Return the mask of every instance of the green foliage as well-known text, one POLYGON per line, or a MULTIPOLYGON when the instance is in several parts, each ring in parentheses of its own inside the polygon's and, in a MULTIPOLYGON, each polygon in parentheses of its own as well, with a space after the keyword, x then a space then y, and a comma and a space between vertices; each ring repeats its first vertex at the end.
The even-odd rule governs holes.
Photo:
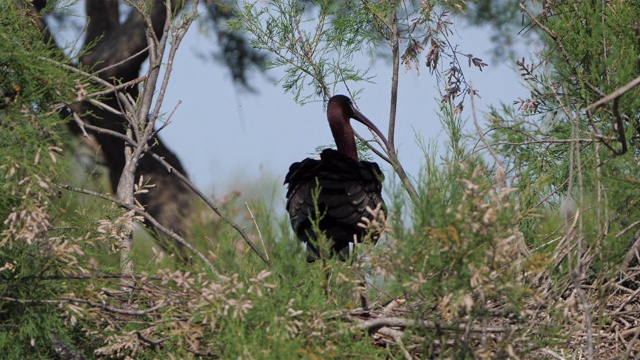
POLYGON ((358 69, 351 64, 352 56, 371 50, 376 37, 375 32, 370 29, 375 23, 372 18, 372 14, 365 11, 360 7, 353 7, 350 2, 318 1, 312 4, 298 1, 271 1, 266 4, 255 3, 244 3, 237 10, 237 19, 230 21, 229 26, 235 30, 252 34, 251 45, 256 48, 266 50, 276 56, 267 64, 267 69, 284 68, 285 76, 277 82, 287 91, 292 93, 296 102, 304 104, 320 94, 327 98, 334 93, 337 85, 343 82, 371 81, 366 71, 358 69), (311 93, 305 89, 308 85, 312 87, 311 93))
MULTIPOLYGON (((494 181, 494 173, 481 158, 467 155, 464 160, 458 157, 466 142, 455 138, 462 123, 454 114, 444 111, 441 120, 450 131, 447 154, 437 164, 432 152, 425 152, 425 164, 419 177, 418 190, 422 201, 414 209, 410 228, 405 221, 393 222, 391 247, 374 250, 371 265, 378 279, 387 279, 381 283, 392 294, 403 294, 413 317, 433 323, 435 327, 446 331, 431 331, 427 328, 413 330, 412 334, 421 336, 421 345, 415 349, 419 357, 465 358, 481 356, 500 357, 510 354, 526 355, 538 348, 556 343, 562 336, 553 324, 539 324, 531 321, 527 311, 537 303, 546 301, 546 295, 530 284, 525 274, 541 274, 546 268, 546 256, 541 254, 526 259, 518 250, 524 243, 524 237, 514 224, 516 203, 515 189, 501 186, 494 181), (463 329, 474 328, 472 324, 503 323, 504 320, 513 326, 513 332, 490 344, 481 345, 472 335, 465 335, 463 329), (545 334, 540 340, 534 333, 545 334), (447 346, 431 346, 436 342, 447 346)), ((394 202, 391 208, 392 217, 403 211, 397 209, 398 203, 394 202)))
MULTIPOLYGON (((531 98, 518 100, 514 105, 492 110, 488 117, 492 130, 491 137, 518 192, 519 226, 534 254, 543 255, 550 261, 545 280, 551 294, 573 294, 575 301, 590 307, 589 319, 577 321, 595 333, 606 334, 610 331, 624 331, 624 320, 610 308, 622 308, 638 299, 618 295, 618 289, 637 286, 635 280, 630 283, 618 279, 637 279, 637 274, 628 275, 626 267, 632 264, 626 254, 637 230, 640 209, 637 205, 639 176, 638 169, 638 137, 640 133, 638 122, 639 91, 637 86, 625 87, 637 79, 639 51, 637 19, 640 15, 640 8, 633 2, 564 1, 546 4, 542 9, 530 3, 520 5, 541 40, 542 51, 528 60, 522 59, 515 62, 531 91, 531 98), (594 284, 597 291, 583 291, 584 284, 594 284)), ((592 356, 611 356, 612 351, 594 337, 589 339, 590 346, 574 338, 565 339, 570 346, 587 348, 592 356)), ((637 342, 623 340, 627 348, 626 357, 637 352, 637 342)), ((565 304, 563 308, 565 320, 580 312, 573 312, 565 304)))
MULTIPOLYGON (((269 62, 267 68, 280 68, 286 73, 278 82, 286 92, 290 92, 296 102, 304 104, 318 97, 327 99, 336 92, 338 86, 373 82, 374 77, 368 74, 368 69, 356 67, 353 63, 354 56, 367 56, 372 62, 389 56, 397 45, 399 53, 395 54, 408 71, 414 67, 419 73, 421 66, 420 56, 430 42, 425 66, 450 90, 443 99, 449 101, 463 95, 468 88, 457 57, 457 49, 451 48, 447 37, 450 33, 447 20, 451 9, 459 9, 463 2, 457 1, 445 2, 399 3, 392 1, 377 2, 329 1, 273 1, 264 2, 241 2, 236 9, 237 17, 228 23, 232 30, 252 34, 251 44, 254 48, 266 51, 274 56, 269 62), (435 72, 436 67, 445 59, 450 61, 448 72, 435 72)), ((480 69, 487 64, 471 55, 468 60, 480 69)), ((349 89, 352 98, 357 98, 363 89, 349 89)))
POLYGON ((109 252, 109 241, 102 243, 94 214, 90 219, 75 215, 77 207, 71 206, 73 197, 63 195, 57 184, 69 178, 70 167, 63 153, 69 139, 67 127, 60 115, 60 110, 74 102, 82 80, 81 75, 71 71, 72 67, 62 54, 47 46, 31 15, 10 3, 3 3, 0 7, 0 141, 0 230, 0 328, 0 352, 7 358, 51 358, 55 356, 54 343, 67 344, 80 335, 78 316, 84 311, 71 302, 63 300, 83 293, 86 289, 69 279, 86 271, 91 266, 86 261, 98 251, 109 252))
MULTIPOLYGON (((490 162, 468 146, 479 142, 463 134, 465 120, 453 99, 464 95, 463 80, 445 80, 440 120, 447 134, 445 154, 436 158, 435 146, 424 145, 424 164, 416 179, 417 197, 411 201, 393 176, 386 184, 388 213, 377 212, 365 226, 388 233, 377 245, 359 244, 350 262, 325 259, 309 265, 284 213, 272 211, 280 201, 275 189, 262 198, 239 192, 215 201, 223 212, 246 228, 250 239, 268 255, 271 266, 260 260, 236 231, 200 208, 195 211, 204 215, 191 221, 190 241, 214 264, 211 268, 196 258, 189 263, 176 263, 147 240, 136 237, 134 274, 121 274, 117 247, 141 217, 106 201, 71 192, 61 196, 56 185, 71 175, 61 152, 67 135, 58 111, 74 101, 89 81, 71 69, 61 56, 43 45, 42 36, 27 14, 0 4, 0 110, 0 230, 0 353, 7 358, 49 358, 60 355, 55 344, 62 343, 76 353, 94 357, 177 358, 212 356, 223 358, 477 358, 540 357, 540 349, 583 350, 587 346, 572 335, 589 327, 602 331, 619 324, 629 302, 609 303, 623 283, 611 281, 627 242, 620 239, 638 221, 638 205, 637 89, 630 90, 614 105, 584 110, 603 95, 614 91, 637 76, 638 47, 632 29, 640 13, 626 2, 593 3, 591 8, 567 1, 547 10, 545 24, 556 36, 545 38, 549 50, 541 55, 552 62, 548 68, 517 62, 532 90, 532 98, 521 101, 519 110, 507 105, 488 114, 493 149, 501 156, 490 162), (571 198, 578 205, 564 214, 556 213, 571 198), (362 293, 369 295, 369 310, 359 309, 362 293)), ((285 66, 284 88, 302 103, 321 93, 324 97, 341 82, 368 80, 367 71, 351 66, 353 55, 387 53, 378 46, 391 38, 387 21, 396 11, 389 2, 314 2, 272 1, 267 4, 252 3, 238 9, 238 19, 230 26, 254 34, 254 45, 274 53, 273 67, 285 66)), ((431 42, 429 70, 436 71, 446 30, 435 2, 422 2, 401 12, 407 19, 416 14, 415 26, 401 27, 405 66, 412 67, 427 41, 431 42)))
POLYGON ((16 9, 12 4, 3 3, 0 7, 0 128, 0 215, 2 221, 0 228, 0 325, 3 329, 0 336, 0 352, 7 358, 51 358, 50 346, 53 335, 68 341, 69 335, 64 329, 65 316, 53 315, 59 313, 59 303, 47 301, 64 295, 68 288, 61 286, 50 278, 63 275, 69 266, 82 252, 75 231, 59 228, 58 220, 64 210, 55 204, 59 193, 55 184, 65 172, 65 162, 59 155, 62 151, 66 130, 56 111, 63 103, 72 101, 76 77, 64 69, 65 61, 62 56, 46 46, 40 33, 27 13, 16 9))
POLYGON ((599 242, 603 236, 613 242, 604 245, 604 249, 617 249, 607 253, 606 259, 620 258, 623 248, 617 240, 603 233, 603 229, 620 230, 634 222, 640 215, 636 207, 628 207, 628 199, 635 198, 637 178, 637 143, 632 139, 639 134, 635 124, 638 114, 638 88, 632 89, 610 104, 585 112, 585 108, 606 94, 611 93, 637 76, 637 59, 640 54, 636 35, 631 30, 640 14, 637 7, 623 2, 608 7, 594 1, 591 7, 571 1, 544 10, 548 17, 544 24, 547 30, 541 31, 547 48, 539 57, 546 60, 547 68, 525 63, 524 59, 516 63, 532 90, 530 99, 522 100, 517 111, 508 107, 493 111, 489 119, 495 130, 492 135, 507 163, 520 191, 521 203, 533 217, 526 218, 523 230, 531 243, 539 245, 545 239, 536 235, 543 224, 546 210, 558 208, 562 200, 567 197, 580 198, 584 225, 594 232, 585 230, 588 242, 599 242), (607 212, 616 213, 615 218, 608 218, 607 212))

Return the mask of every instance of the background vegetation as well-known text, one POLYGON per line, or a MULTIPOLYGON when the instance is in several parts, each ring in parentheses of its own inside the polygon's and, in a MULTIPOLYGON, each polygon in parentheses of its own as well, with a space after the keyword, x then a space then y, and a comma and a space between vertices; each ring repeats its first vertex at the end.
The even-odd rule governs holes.
MULTIPOLYGON (((374 142, 361 144, 394 167, 386 183, 388 211, 367 226, 386 229, 386 237, 377 245, 358 245, 352 262, 329 261, 325 267, 307 264, 301 247, 292 236, 285 214, 274 213, 268 201, 253 199, 243 204, 235 193, 221 199, 210 199, 180 174, 179 166, 156 155, 158 107, 170 73, 171 61, 162 64, 163 55, 173 56, 199 5, 190 2, 177 17, 169 8, 159 28, 149 5, 127 3, 143 21, 150 67, 134 93, 121 83, 98 75, 75 60, 93 51, 90 43, 72 60, 56 48, 39 25, 42 13, 64 14, 60 3, 16 1, 0 4, 0 279, 0 351, 6 358, 345 358, 634 358, 640 355, 638 313, 638 205, 640 117, 637 111, 640 58, 640 9, 632 1, 600 1, 513 2, 491 1, 489 6, 463 2, 275 1, 207 4, 207 12, 230 22, 220 22, 225 52, 247 39, 261 53, 239 58, 286 70, 281 85, 299 102, 331 96, 338 85, 349 85, 355 98, 366 90, 367 69, 357 68, 351 61, 355 53, 390 59, 392 76, 389 149, 379 150, 374 142), (496 39, 515 39, 514 31, 525 31, 541 45, 539 53, 514 61, 532 95, 514 104, 497 104, 481 123, 474 105, 475 91, 465 79, 465 72, 482 70, 485 61, 459 50, 450 40, 453 17, 495 26, 496 39), (440 119, 447 134, 445 153, 438 154, 425 144, 422 172, 413 178, 405 173, 394 148, 398 74, 401 68, 432 72, 442 93, 440 119), (72 148, 96 134, 105 134, 122 144, 124 164, 115 184, 99 177, 76 176, 72 148), (176 231, 150 214, 148 204, 169 195, 154 191, 154 177, 137 168, 149 159, 191 191, 188 216, 176 231), (76 106, 87 103, 118 115, 118 128, 102 127, 76 106), (157 250, 152 239, 137 229, 150 225, 168 251, 157 250), (462 130, 468 121, 478 130, 468 135, 462 130), (75 136, 67 130, 70 120, 78 126, 75 136), (359 303, 362 293, 369 299, 366 310, 359 303), (109 99, 117 99, 118 108, 107 109, 109 99)), ((243 72, 236 72, 239 81, 247 83, 243 72)))

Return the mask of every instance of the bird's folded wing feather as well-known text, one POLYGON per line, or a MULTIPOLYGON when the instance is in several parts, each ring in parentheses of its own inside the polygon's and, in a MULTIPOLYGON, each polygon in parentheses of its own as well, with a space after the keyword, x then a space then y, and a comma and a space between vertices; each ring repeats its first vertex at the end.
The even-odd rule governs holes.
POLYGON ((356 161, 334 150, 324 150, 321 156, 321 160, 307 159, 292 165, 285 179, 285 184, 289 184, 287 195, 287 209, 292 219, 292 224, 295 230, 302 221, 306 221, 309 215, 314 212, 314 206, 312 193, 319 185, 322 190, 318 198, 318 205, 321 211, 326 211, 326 215, 338 222, 355 226, 365 214, 367 206, 373 207, 382 202, 380 194, 383 176, 377 164, 363 161, 356 161))

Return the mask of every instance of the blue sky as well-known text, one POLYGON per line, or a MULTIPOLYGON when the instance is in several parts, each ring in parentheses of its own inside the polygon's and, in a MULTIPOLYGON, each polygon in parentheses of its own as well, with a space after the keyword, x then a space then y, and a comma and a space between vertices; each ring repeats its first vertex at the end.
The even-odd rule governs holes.
MULTIPOLYGON (((225 70, 218 64, 196 55, 208 52, 214 42, 194 25, 189 31, 179 50, 163 107, 169 114, 178 102, 182 102, 170 124, 161 135, 171 149, 177 153, 194 183, 206 192, 220 196, 226 192, 260 180, 265 182, 265 186, 280 186, 290 164, 309 156, 317 146, 329 144, 333 141, 321 102, 298 106, 292 96, 263 76, 255 76, 252 82, 258 93, 252 94, 239 91, 233 85, 225 70)), ((418 76, 415 70, 406 72, 401 68, 396 136, 396 141, 401 161, 410 176, 416 176, 422 162, 422 152, 416 142, 416 134, 420 134, 427 142, 442 142, 446 140, 437 116, 439 105, 435 98, 439 97, 435 77, 424 71, 418 76)), ((481 72, 475 68, 467 68, 466 59, 462 58, 465 75, 483 97, 475 102, 481 116, 489 104, 510 103, 519 97, 528 98, 528 92, 522 85, 521 79, 510 62, 496 63, 492 62, 489 29, 466 27, 460 22, 454 25, 457 33, 451 37, 451 42, 459 44, 459 50, 481 58, 489 65, 481 72)), ((350 86, 353 90, 359 86, 365 90, 357 102, 360 111, 367 116, 385 133, 388 126, 391 67, 385 60, 372 64, 364 57, 359 63, 364 67, 371 66, 370 74, 375 75, 374 84, 364 83, 350 86)), ((467 129, 473 130, 468 96, 463 117, 469 118, 467 129)), ((282 72, 278 69, 267 72, 270 79, 278 79, 282 72)), ((355 128, 365 137, 370 137, 368 132, 356 122, 355 128)), ((390 167, 376 158, 386 172, 388 178, 391 174, 390 167)), ((524 47, 515 57, 527 56, 524 47)))

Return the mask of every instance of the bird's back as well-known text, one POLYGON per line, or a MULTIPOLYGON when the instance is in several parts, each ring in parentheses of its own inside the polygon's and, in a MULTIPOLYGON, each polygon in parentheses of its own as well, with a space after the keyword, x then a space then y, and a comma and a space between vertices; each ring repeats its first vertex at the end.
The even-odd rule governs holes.
MULTIPOLYGON (((307 244, 307 261, 312 262, 319 258, 319 251, 313 243, 316 237, 311 220, 321 216, 319 227, 330 240, 331 255, 337 254, 342 261, 348 257, 349 242, 353 242, 354 234, 361 241, 367 230, 358 225, 363 217, 372 218, 366 207, 374 208, 384 204, 381 194, 383 175, 376 163, 364 161, 357 161, 333 149, 326 149, 322 152, 320 160, 308 159, 292 164, 285 178, 285 184, 288 184, 286 205, 294 231, 299 239, 307 244), (313 193, 318 188, 317 204, 320 214, 316 214, 313 193)), ((380 234, 373 234, 374 242, 380 234)))

